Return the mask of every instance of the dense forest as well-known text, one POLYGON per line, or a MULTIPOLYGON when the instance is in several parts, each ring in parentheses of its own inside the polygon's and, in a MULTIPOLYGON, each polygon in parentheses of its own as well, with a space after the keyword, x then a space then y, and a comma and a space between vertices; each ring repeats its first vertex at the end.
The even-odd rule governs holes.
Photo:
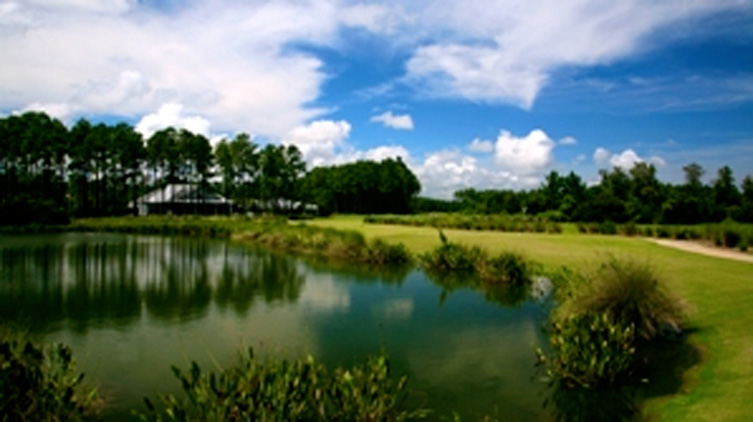
POLYGON ((421 187, 417 178, 399 158, 376 162, 366 161, 307 170, 301 152, 293 145, 256 145, 246 133, 222 140, 213 148, 205 136, 182 129, 166 128, 145 139, 128 124, 93 124, 82 118, 70 128, 40 111, 0 118, 0 224, 61 223, 72 217, 125 215, 136 212, 134 203, 141 195, 172 183, 185 183, 212 187, 234 202, 236 211, 294 212, 291 206, 279 207, 281 200, 288 204, 316 204, 320 213, 400 213, 442 211, 460 211, 472 213, 540 214, 557 221, 668 223, 688 224, 719 221, 729 218, 743 222, 753 222, 753 177, 747 175, 739 188, 730 167, 721 167, 710 185, 702 183, 705 170, 695 162, 685 166, 685 182, 676 186, 657 180, 655 166, 641 162, 628 171, 618 168, 602 170, 600 184, 589 186, 574 172, 564 175, 552 171, 539 188, 526 191, 465 189, 456 192, 452 201, 417 197, 421 187))
POLYGON ((303 203, 318 204, 321 211, 353 212, 386 212, 401 213, 409 211, 411 201, 421 188, 417 179, 400 160, 387 159, 379 163, 364 162, 329 168, 320 168, 308 173, 300 151, 293 145, 255 144, 247 134, 240 134, 231 140, 223 139, 213 149, 207 137, 184 129, 166 128, 145 139, 128 124, 93 124, 83 118, 70 128, 40 111, 0 118, 0 224, 64 223, 71 217, 87 217, 124 215, 136 212, 135 201, 146 193, 174 183, 212 187, 234 202, 236 212, 260 210, 285 213, 296 212, 303 203))

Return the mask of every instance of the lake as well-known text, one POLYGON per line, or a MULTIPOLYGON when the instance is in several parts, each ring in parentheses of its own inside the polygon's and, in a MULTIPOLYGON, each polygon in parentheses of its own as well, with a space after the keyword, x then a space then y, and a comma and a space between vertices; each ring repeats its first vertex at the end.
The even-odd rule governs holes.
POLYGON ((417 270, 386 274, 369 274, 217 240, 99 234, 0 236, 0 321, 20 324, 50 340, 69 344, 87 380, 96 384, 107 403, 105 421, 133 420, 129 409, 144 410, 142 398, 160 392, 179 392, 179 386, 169 366, 187 367, 192 359, 208 369, 231 363, 238 351, 252 345, 259 354, 294 358, 311 354, 328 365, 349 365, 383 349, 389 354, 395 374, 407 374, 414 401, 436 410, 429 420, 450 420, 454 409, 467 421, 475 421, 487 414, 503 420, 532 421, 549 420, 543 405, 547 386, 537 379, 534 350, 547 342, 541 329, 547 317, 546 301, 503 292, 492 293, 442 287, 417 270))

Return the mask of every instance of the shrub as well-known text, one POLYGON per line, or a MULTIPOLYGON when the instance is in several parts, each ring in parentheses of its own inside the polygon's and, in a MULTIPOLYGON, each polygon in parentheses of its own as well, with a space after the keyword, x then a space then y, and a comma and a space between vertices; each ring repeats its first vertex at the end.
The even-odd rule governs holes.
POLYGON ((685 308, 681 301, 669 294, 659 280, 653 268, 645 263, 611 257, 596 273, 592 282, 575 295, 567 310, 572 313, 589 312, 606 315, 623 326, 634 325, 637 337, 647 340, 654 338, 664 326, 679 329, 684 318, 685 308))
POLYGON ((562 381, 569 387, 578 387, 595 388, 628 377, 633 367, 635 328, 633 324, 624 324, 605 314, 585 312, 579 314, 569 315, 553 323, 550 335, 551 353, 547 355, 538 350, 538 365, 544 368, 550 379, 562 381))
POLYGON ((83 374, 77 373, 71 350, 62 344, 39 345, 29 340, 25 334, 5 332, 0 329, 0 384, 0 413, 3 421, 83 421, 96 419, 101 408, 95 389, 86 388, 82 382, 83 374))
POLYGON ((656 231, 657 237, 662 238, 669 238, 670 236, 670 232, 668 228, 663 226, 659 226, 656 231))
POLYGON ((473 274, 476 270, 477 265, 479 261, 485 258, 484 253, 477 247, 469 247, 448 241, 440 230, 440 236, 441 244, 431 252, 421 255, 420 259, 425 269, 430 272, 439 273, 462 273, 473 274))
POLYGON ((369 245, 368 250, 367 262, 371 264, 382 265, 404 265, 410 263, 412 259, 411 255, 407 248, 402 243, 392 244, 387 243, 380 239, 377 239, 369 245))
POLYGON ((723 229, 723 246, 734 248, 741 242, 741 236, 737 229, 733 227, 727 227, 723 229))
POLYGON ((592 388, 622 380, 627 382, 639 363, 647 363, 651 356, 647 351, 657 337, 670 334, 674 336, 679 333, 684 314, 684 304, 666 292, 652 268, 646 264, 611 257, 591 278, 584 278, 567 271, 556 273, 553 278, 557 287, 557 300, 560 304, 551 314, 550 335, 551 353, 547 355, 538 350, 539 364, 554 381, 560 381, 571 387, 592 388))
POLYGON ((627 236, 634 236, 638 234, 639 234, 639 229, 635 223, 631 221, 621 226, 620 229, 621 234, 623 234, 627 236))
POLYGON ((617 234, 617 227, 615 223, 611 221, 607 220, 606 222, 600 223, 598 227, 598 231, 602 234, 612 235, 617 234))
POLYGON ((505 252, 498 256, 487 259, 481 263, 480 274, 483 280, 498 282, 518 286, 530 285, 531 279, 529 272, 529 266, 525 258, 520 254, 509 252, 505 252))
POLYGON ((226 421, 245 420, 268 421, 401 421, 424 416, 426 412, 422 410, 408 411, 405 407, 407 378, 392 379, 387 358, 383 355, 370 358, 362 365, 357 365, 349 369, 338 368, 331 372, 311 357, 294 361, 272 359, 262 364, 255 358, 253 350, 249 349, 247 354, 239 356, 237 364, 218 373, 204 371, 194 362, 186 373, 175 367, 171 368, 181 384, 188 400, 178 401, 173 395, 163 395, 158 398, 164 407, 164 412, 157 411, 149 399, 145 399, 149 413, 141 416, 142 420, 166 421, 226 421))

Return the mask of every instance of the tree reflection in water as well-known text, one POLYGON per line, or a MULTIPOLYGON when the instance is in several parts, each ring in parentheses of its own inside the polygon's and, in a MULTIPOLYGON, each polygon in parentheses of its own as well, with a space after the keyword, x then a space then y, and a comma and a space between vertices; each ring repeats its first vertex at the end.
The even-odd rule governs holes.
POLYGON ((152 318, 168 321, 185 321, 204 314, 213 302, 221 309, 229 308, 244 315, 258 299, 267 303, 295 302, 306 280, 294 258, 226 244, 178 238, 111 236, 94 240, 78 233, 70 235, 40 236, 37 242, 16 242, 9 240, 0 243, 0 321, 20 322, 36 332, 52 329, 52 325, 67 322, 78 332, 95 326, 126 327, 139 319, 143 306, 152 318))

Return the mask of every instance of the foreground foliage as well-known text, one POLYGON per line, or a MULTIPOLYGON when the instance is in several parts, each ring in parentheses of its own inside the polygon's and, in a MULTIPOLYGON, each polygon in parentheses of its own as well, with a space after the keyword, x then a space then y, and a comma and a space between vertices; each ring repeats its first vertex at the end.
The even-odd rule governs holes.
POLYGON ((24 333, 10 332, 0 328, 0 421, 46 421, 51 422, 96 420, 101 406, 95 389, 88 388, 82 383, 84 375, 76 371, 76 366, 70 348, 61 344, 38 344, 32 341, 24 333))
POLYGON ((173 372, 180 382, 187 399, 180 401, 172 395, 159 396, 164 409, 159 411, 149 399, 145 399, 150 414, 140 416, 145 421, 237 421, 244 420, 267 421, 401 421, 425 416, 426 412, 422 410, 406 410, 405 405, 407 377, 393 380, 386 356, 371 357, 362 365, 356 365, 350 369, 337 368, 332 372, 311 357, 293 361, 271 359, 261 364, 255 356, 253 350, 249 349, 247 354, 239 356, 237 364, 219 373, 205 372, 194 362, 187 373, 173 366, 173 372))

